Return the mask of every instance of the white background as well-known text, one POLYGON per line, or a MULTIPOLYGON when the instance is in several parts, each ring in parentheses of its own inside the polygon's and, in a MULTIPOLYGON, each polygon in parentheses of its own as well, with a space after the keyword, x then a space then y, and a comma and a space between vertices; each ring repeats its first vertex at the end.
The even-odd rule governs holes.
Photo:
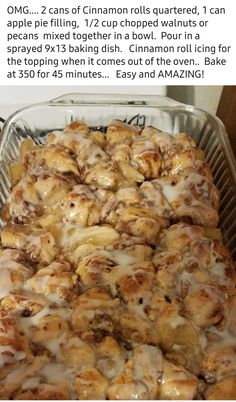
MULTIPOLYGON (((129 0, 129 2, 122 0, 118 3, 107 0, 103 0, 98 2, 93 0, 89 1, 83 1, 69 0, 66 2, 63 0, 51 0, 46 2, 43 0, 37 0, 37 2, 33 2, 29 0, 20 0, 14 1, 2 0, 0 5, 1 19, 1 35, 2 39, 0 45, 0 85, 81 85, 97 85, 101 86, 108 85, 118 86, 123 85, 132 85, 134 86, 141 85, 230 85, 235 84, 236 59, 234 27, 235 23, 236 7, 236 1, 230 1, 224 2, 221 0, 198 0, 194 1, 186 0, 178 0, 178 2, 174 2, 170 0, 160 0, 154 3, 153 0, 147 0, 138 2, 135 0, 129 0), (117 79, 112 78, 108 80, 102 79, 98 80, 90 79, 91 80, 75 79, 70 81, 63 79, 59 80, 27 79, 6 79, 6 74, 9 69, 5 62, 7 56, 6 51, 6 21, 10 18, 6 11, 7 6, 12 5, 23 6, 27 5, 38 8, 44 4, 48 6, 57 8, 62 7, 83 5, 88 4, 94 7, 120 7, 144 5, 147 7, 169 7, 173 6, 184 7, 204 6, 211 7, 226 7, 226 15, 212 15, 209 26, 205 31, 204 36, 207 44, 222 43, 232 46, 232 52, 226 66, 205 66, 205 79, 190 78, 183 79, 177 78, 173 79, 165 78, 159 78, 154 81, 150 79, 137 79, 133 80, 117 79)), ((108 75, 111 70, 111 67, 103 67, 103 73, 108 75)), ((136 71, 140 67, 132 66, 129 70, 136 71)), ((16 15, 14 18, 22 19, 24 15, 16 15)), ((17 45, 23 45, 22 40, 17 45)), ((47 55, 40 54, 40 57, 47 56, 47 55)), ((141 17, 145 20, 145 14, 141 17)), ((179 45, 183 44, 180 39, 179 45)), ((169 17, 173 19, 173 15, 169 17)), ((140 28, 139 32, 143 32, 140 28)), ((119 16, 114 17, 119 19, 119 16)), ((137 16, 137 19, 141 18, 137 16)), ((37 54, 33 56, 37 57, 37 54)))

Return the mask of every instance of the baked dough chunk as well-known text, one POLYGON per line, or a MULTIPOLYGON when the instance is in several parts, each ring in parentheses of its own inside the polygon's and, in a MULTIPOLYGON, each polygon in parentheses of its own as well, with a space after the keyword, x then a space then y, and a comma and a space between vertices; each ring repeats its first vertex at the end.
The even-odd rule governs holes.
POLYGON ((159 386, 163 373, 163 357, 161 351, 156 347, 145 345, 136 347, 133 351, 133 354, 126 364, 122 372, 118 376, 113 379, 112 383, 108 389, 107 394, 109 399, 157 399, 159 386))
POLYGON ((200 327, 208 327, 219 323, 225 318, 228 308, 228 299, 226 295, 214 286, 209 286, 205 285, 197 288, 196 290, 187 295, 184 301, 186 311, 186 315, 190 318, 200 327))
POLYGON ((5 316, 0 319, 0 344, 1 366, 2 369, 6 365, 22 361, 31 355, 31 351, 29 341, 25 334, 21 332, 19 324, 17 319, 12 316, 5 316))
POLYGON ((59 175, 44 174, 39 176, 27 176, 21 179, 14 188, 7 201, 3 214, 4 219, 17 223, 28 223, 33 221, 49 212, 51 213, 53 208, 62 200, 71 189, 74 182, 67 179, 69 178, 59 175))
POLYGON ((61 202, 61 206, 63 213, 63 220, 66 222, 75 223, 79 224, 83 227, 95 225, 99 223, 100 219, 100 215, 102 204, 96 196, 96 193, 91 191, 87 186, 83 185, 76 185, 73 189, 61 202))
POLYGON ((177 366, 165 360, 163 367, 163 374, 160 386, 159 395, 159 399, 187 400, 192 399, 196 396, 198 384, 198 379, 192 374, 186 370, 182 367, 177 366))
POLYGON ((36 274, 27 281, 25 285, 25 288, 37 294, 43 294, 50 299, 55 301, 58 297, 58 300, 68 300, 73 297, 74 292, 76 283, 77 282, 76 277, 71 270, 69 263, 62 261, 55 261, 46 267, 39 269, 36 274))
POLYGON ((36 174, 45 173, 53 173, 72 174, 73 177, 79 177, 79 172, 78 167, 76 161, 70 156, 69 152, 63 149, 62 147, 53 144, 49 146, 35 150, 29 151, 25 154, 24 165, 27 172, 32 175, 36 174))
POLYGON ((207 226, 216 227, 218 223, 219 193, 217 189, 213 183, 205 177, 194 171, 182 172, 182 174, 171 175, 156 179, 155 182, 159 187, 160 190, 174 211, 174 216, 180 220, 187 218, 191 218, 192 223, 207 226))
MULTIPOLYGON (((32 389, 28 389, 20 391, 15 395, 14 399, 17 400, 67 400, 71 399, 70 397, 70 393, 67 385, 59 383, 61 384, 54 385, 45 383, 41 383, 37 386, 38 385, 35 385, 35 388, 32 380, 25 381, 24 388, 31 387, 33 387, 32 389)), ((37 380, 36 383, 34 383, 37 384, 37 380)))
POLYGON ((90 345, 86 343, 79 338, 77 333, 69 332, 67 336, 61 344, 61 350, 60 352, 63 357, 64 364, 68 367, 75 367, 79 369, 84 368, 90 368, 95 366, 96 362, 96 354, 94 348, 90 345))
POLYGON ((88 245, 92 247, 104 248, 110 245, 112 247, 114 243, 120 239, 118 232, 110 225, 97 225, 84 228, 81 228, 81 225, 77 224, 67 224, 59 223, 61 224, 56 224, 50 228, 52 234, 59 249, 63 251, 63 255, 65 255, 72 263, 75 262, 72 257, 78 248, 84 245, 88 245))
POLYGON ((104 376, 110 380, 115 377, 120 373, 124 366, 125 362, 127 358, 127 352, 113 337, 109 336, 105 336, 100 343, 96 345, 97 363, 97 367, 104 376))
POLYGON ((111 334, 115 329, 117 321, 117 310, 119 307, 119 299, 113 299, 108 293, 104 291, 99 288, 91 288, 82 293, 75 302, 73 310, 72 319, 72 325, 74 329, 79 333, 82 339, 87 340, 92 339, 96 339, 96 335, 98 338, 102 333, 111 334))
POLYGON ((201 372, 207 382, 212 383, 220 380, 224 377, 231 375, 236 375, 236 354, 235 345, 228 346, 220 345, 216 345, 210 347, 206 349, 202 363, 202 367, 201 372))
POLYGON ((77 375, 73 383, 74 388, 78 399, 83 399, 87 400, 96 399, 106 399, 106 390, 109 383, 106 378, 102 375, 100 371, 94 368, 84 369, 80 371, 77 375))
POLYGON ((108 156, 97 142, 96 142, 94 137, 90 135, 88 127, 84 125, 79 122, 75 122, 70 125, 62 132, 53 132, 50 136, 48 141, 48 145, 58 145, 62 147, 76 155, 76 159, 82 178, 90 170, 92 166, 102 161, 106 162, 109 158, 108 156))
POLYGON ((139 131, 134 127, 121 121, 117 120, 113 120, 108 126, 107 130, 106 137, 109 147, 115 147, 120 144, 125 144, 129 145, 132 143, 133 139, 137 137, 139 135, 139 131))
POLYGON ((45 365, 48 360, 48 358, 44 356, 30 356, 24 363, 20 362, 16 365, 10 366, 11 370, 3 370, 2 375, 3 379, 0 384, 0 395, 1 399, 14 399, 14 397, 17 393, 17 390, 25 383, 27 383, 27 379, 37 376, 37 374, 45 365))
POLYGON ((235 376, 230 376, 226 377, 220 381, 215 384, 208 387, 203 397, 207 400, 235 400, 236 398, 236 376, 234 375, 235 376))
POLYGON ((45 232, 41 230, 36 229, 32 232, 29 227, 25 227, 21 225, 7 225, 1 233, 1 240, 3 247, 7 247, 24 251, 29 260, 33 262, 38 263, 45 265, 50 264, 56 257, 59 251, 54 238, 50 232, 45 232))
POLYGON ((140 137, 134 140, 131 147, 131 157, 132 163, 147 180, 154 179, 159 177, 162 162, 162 158, 158 148, 153 142, 144 136, 140 136, 140 137))
POLYGON ((142 297, 144 298, 152 289, 154 278, 154 269, 152 263, 145 262, 142 264, 133 264, 128 267, 124 265, 116 265, 114 260, 110 259, 104 255, 93 255, 93 254, 86 257, 80 262, 76 271, 80 278, 80 280, 84 287, 102 286, 108 288, 113 295, 113 296, 120 295, 123 300, 127 303, 132 302, 130 303, 138 304, 138 300, 142 297))
POLYGON ((130 207, 123 210, 121 215, 118 221, 116 226, 116 230, 121 233, 122 232, 126 232, 128 235, 140 238, 148 244, 153 246, 157 243, 159 234, 163 223, 156 215, 151 209, 147 210, 139 208, 134 207, 130 207))
POLYGON ((228 252, 218 239, 209 238, 208 233, 212 235, 211 229, 207 230, 197 226, 180 223, 170 227, 161 233, 161 243, 165 251, 155 254, 153 261, 157 271, 157 276, 158 286, 162 289, 178 295, 184 298, 190 293, 196 294, 196 297, 200 297, 202 287, 207 285, 209 290, 213 288, 212 301, 216 296, 216 292, 222 300, 222 303, 227 305, 227 295, 225 302, 222 292, 228 295, 234 294, 236 279, 234 265, 228 252))
POLYGON ((180 365, 191 371, 191 372, 199 375, 203 349, 200 330, 189 320, 183 315, 183 306, 179 299, 175 300, 170 294, 165 293, 165 295, 161 292, 154 292, 145 310, 148 318, 153 324, 156 333, 157 343, 166 354, 166 357, 175 364, 180 365))
POLYGON ((4 296, 8 296, 9 292, 17 291, 22 288, 26 280, 32 276, 34 272, 27 262, 22 252, 15 250, 5 249, 0 251, 0 299, 4 297, 4 296))
POLYGON ((10 293, 1 300, 1 306, 3 310, 12 315, 23 317, 32 317, 40 311, 45 307, 47 303, 47 299, 40 295, 37 295, 31 292, 27 292, 23 291, 19 292, 10 293))

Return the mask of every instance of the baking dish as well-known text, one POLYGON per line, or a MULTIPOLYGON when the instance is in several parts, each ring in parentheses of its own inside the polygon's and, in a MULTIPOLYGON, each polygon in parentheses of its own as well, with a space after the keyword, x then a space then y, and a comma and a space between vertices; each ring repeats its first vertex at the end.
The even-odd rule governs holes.
MULTIPOLYGON (((92 94, 88 95, 68 94, 48 102, 32 105, 24 108, 11 115, 3 125, 0 142, 0 209, 5 202, 10 190, 10 183, 8 165, 18 158, 20 143, 27 137, 32 137, 37 144, 43 144, 51 131, 62 129, 71 122, 77 119, 85 120, 91 128, 106 131, 107 124, 114 118, 119 119, 142 128, 151 125, 157 127, 161 130, 174 134, 185 132, 195 140, 198 147, 202 149, 205 153, 207 161, 211 167, 215 183, 221 194, 220 217, 220 224, 225 244, 230 250, 234 259, 236 258, 236 164, 224 125, 218 118, 192 106, 185 105, 161 96, 133 96, 100 95, 92 94)), ((1 220, 0 225, 4 225, 1 220)))

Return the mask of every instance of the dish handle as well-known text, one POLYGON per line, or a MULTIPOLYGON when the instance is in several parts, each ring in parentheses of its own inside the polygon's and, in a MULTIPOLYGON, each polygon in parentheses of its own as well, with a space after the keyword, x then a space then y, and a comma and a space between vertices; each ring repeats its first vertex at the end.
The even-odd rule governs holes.
POLYGON ((57 103, 66 104, 73 104, 78 103, 79 99, 78 98, 78 94, 70 93, 72 94, 65 94, 51 100, 50 101, 51 104, 59 104, 57 103))
POLYGON ((184 105, 181 103, 161 95, 142 95, 114 94, 110 94, 76 93, 68 93, 51 100, 50 103, 52 106, 59 105, 78 105, 85 104, 89 105, 100 104, 121 105, 150 106, 171 106, 171 107, 184 105))
POLYGON ((59 105, 57 104, 69 105, 94 104, 108 104, 106 103, 117 105, 123 104, 126 105, 138 105, 138 106, 142 105, 144 106, 148 104, 147 100, 144 99, 138 96, 133 96, 131 97, 128 95, 101 94, 97 94, 89 93, 88 94, 82 93, 68 93, 51 100, 50 103, 52 105, 59 105), (96 96, 96 102, 94 100, 96 96))

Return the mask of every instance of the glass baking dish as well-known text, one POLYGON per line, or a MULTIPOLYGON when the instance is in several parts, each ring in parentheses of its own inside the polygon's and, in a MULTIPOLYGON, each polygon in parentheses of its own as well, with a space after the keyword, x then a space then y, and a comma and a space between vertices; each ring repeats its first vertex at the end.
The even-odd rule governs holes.
MULTIPOLYGON (((108 124, 114 118, 142 127, 151 125, 169 133, 174 134, 185 132, 191 136, 205 153, 207 161, 211 167, 215 183, 221 194, 220 217, 220 225, 225 243, 231 251, 233 258, 236 259, 236 164, 224 125, 218 118, 194 107, 182 104, 162 96, 95 95, 68 94, 48 102, 32 105, 18 111, 9 117, 3 126, 0 141, 0 209, 3 205, 10 191, 10 183, 8 165, 18 159, 20 143, 27 137, 32 137, 37 144, 43 144, 51 131, 63 129, 68 124, 77 119, 84 120, 91 128, 105 131, 108 124)), ((0 220, 0 227, 4 224, 0 220)))

